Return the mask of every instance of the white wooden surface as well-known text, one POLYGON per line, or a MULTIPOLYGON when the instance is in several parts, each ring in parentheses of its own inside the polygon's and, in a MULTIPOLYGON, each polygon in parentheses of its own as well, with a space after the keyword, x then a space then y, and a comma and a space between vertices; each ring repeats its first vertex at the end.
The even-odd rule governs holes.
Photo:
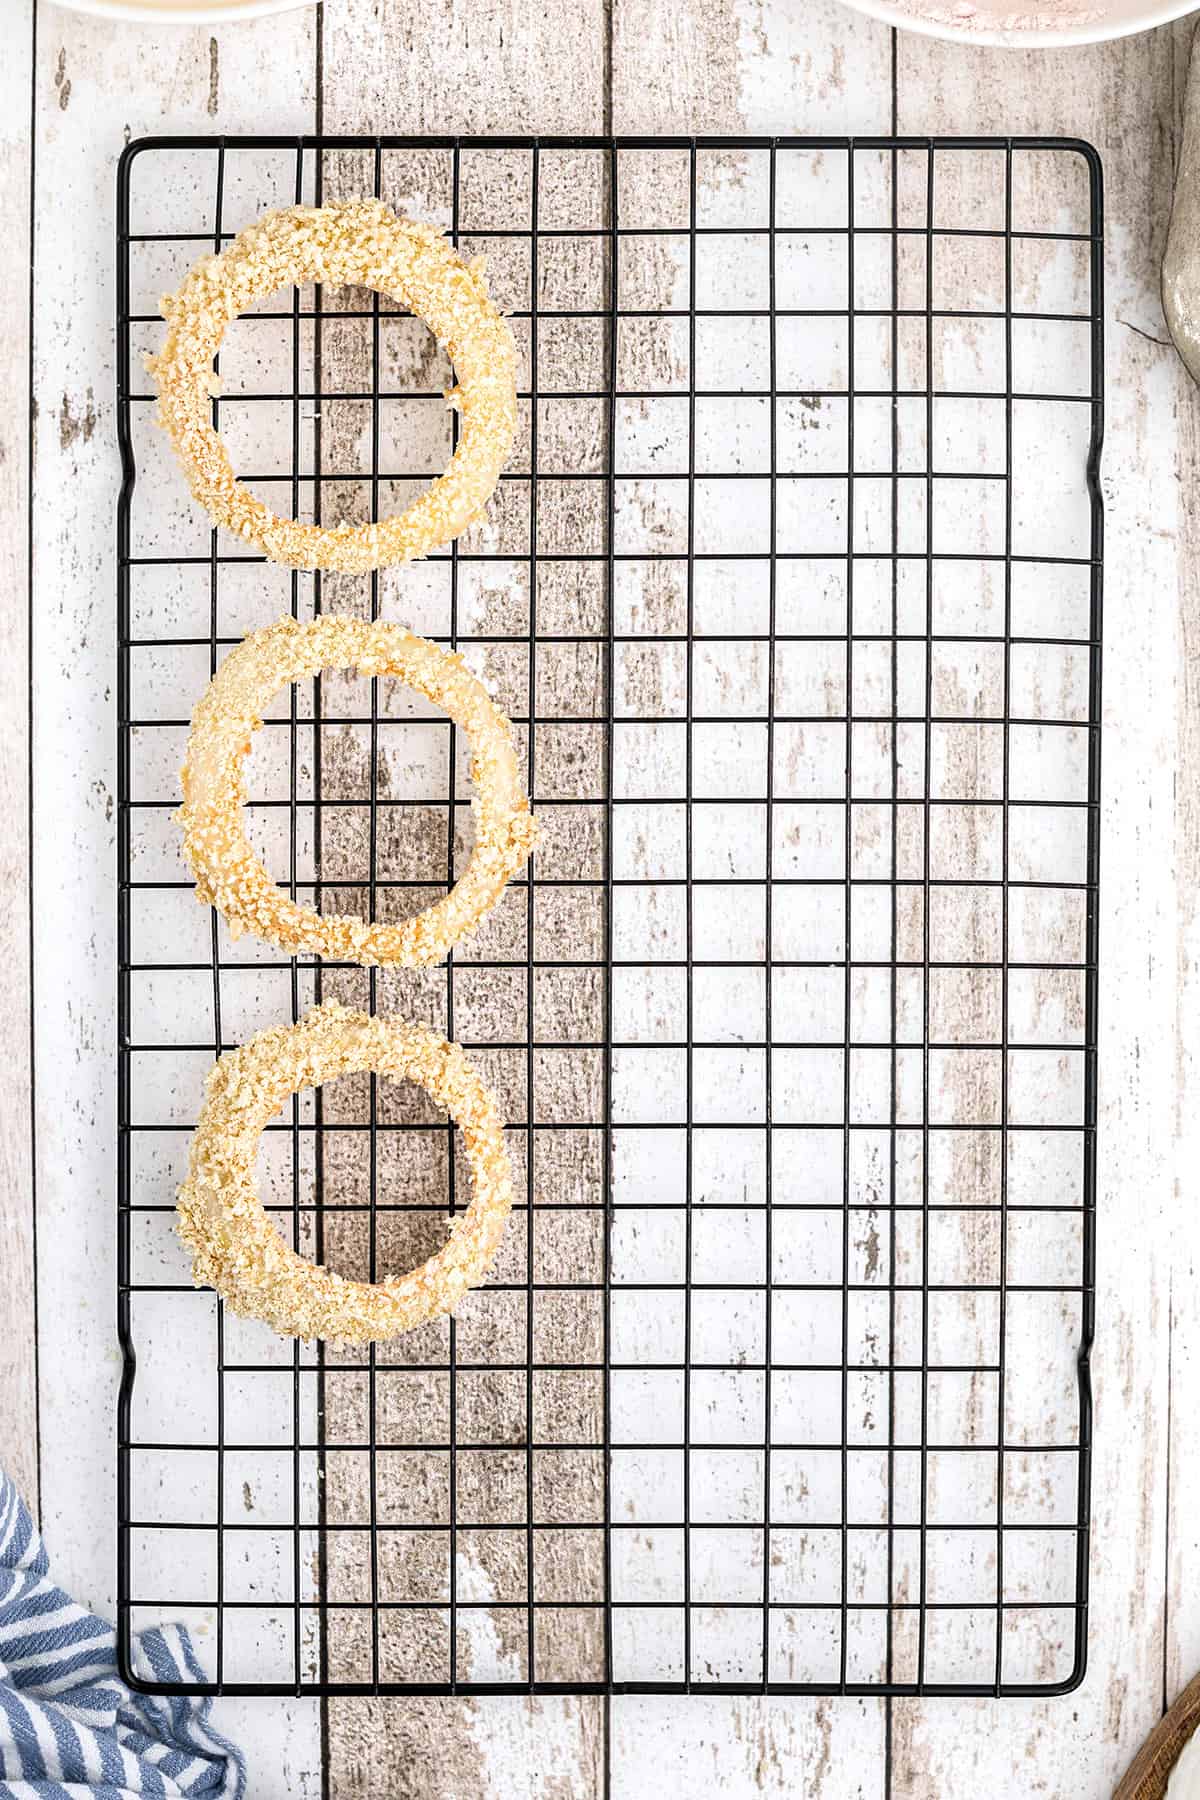
POLYGON ((14 251, 0 280, 0 316, 11 323, 3 335, 3 386, 12 399, 0 425, 0 580, 8 597, 0 626, 0 665, 6 730, 0 748, 0 801, 7 824, 0 860, 0 955, 11 972, 14 1006, 5 1016, 0 1128, 4 1252, 0 1264, 0 1315, 14 1322, 0 1350, 0 1458, 35 1504, 39 1490, 35 1334, 30 1051, 29 718, 29 453, 30 322, 28 265, 31 242, 29 111, 32 48, 31 9, 22 5, 16 13, 13 54, 0 75, 4 125, 0 162, 0 218, 14 251))
MULTIPOLYGON (((81 1599, 112 1610, 114 1470, 109 1429, 120 1363, 113 1332, 114 951, 112 892, 115 772, 114 507, 119 475, 115 436, 113 216, 116 160, 127 134, 194 129, 298 129, 314 119, 315 21, 307 11, 237 29, 227 45, 204 31, 118 27, 44 6, 37 35, 34 240, 56 271, 35 290, 35 484, 54 504, 36 509, 33 534, 35 962, 47 971, 35 1029, 35 1064, 47 1073, 39 1087, 35 1137, 40 1209, 38 1283, 50 1342, 41 1366, 43 1527, 55 1549, 62 1578, 81 1599), (70 942, 69 973, 61 945, 70 942)), ((317 1708, 281 1705, 252 1720, 231 1709, 230 1727, 263 1742, 262 1758, 279 1795, 320 1793, 317 1708)))
MULTIPOLYGON (((1200 1324, 1193 1283, 1197 954, 1200 746, 1189 660, 1197 651, 1196 398, 1163 339, 1155 275, 1165 227, 1185 27, 1107 48, 1037 58, 943 47, 892 34, 826 0, 613 0, 612 6, 445 0, 416 12, 398 0, 339 0, 325 11, 214 31, 105 25, 39 3, 32 84, 34 183, 33 855, 39 1357, 35 1407, 28 1263, 31 1219, 19 1029, 5 1045, 2 1286, 10 1324, 1 1358, 0 1455, 41 1490, 42 1516, 65 1580, 98 1605, 112 1606, 112 1225, 113 511, 118 475, 113 432, 112 215, 115 161, 125 136, 157 131, 312 129, 342 130, 1065 131, 1091 138, 1105 158, 1108 192, 1107 606, 1098 1399, 1090 1675, 1071 1699, 1031 1704, 643 1699, 613 1701, 607 1742, 612 1793, 632 1800, 668 1778, 685 1794, 855 1796, 1104 1795, 1161 1708, 1200 1661, 1194 1493, 1200 1449, 1191 1399, 1200 1324)), ((602 1795, 607 1732, 600 1702, 329 1703, 328 1792, 339 1796, 602 1795)), ((30 901, 20 838, 24 692, 22 335, 30 327, 19 234, 31 228, 22 140, 28 111, 33 19, 20 16, 2 76, 9 141, 0 200, 14 254, 0 295, 8 409, 0 434, 6 599, 0 777, 6 794, 0 930, 18 952, 30 901)), ((257 1747, 254 1800, 322 1792, 321 1723, 316 1705, 225 1706, 224 1721, 257 1747)))

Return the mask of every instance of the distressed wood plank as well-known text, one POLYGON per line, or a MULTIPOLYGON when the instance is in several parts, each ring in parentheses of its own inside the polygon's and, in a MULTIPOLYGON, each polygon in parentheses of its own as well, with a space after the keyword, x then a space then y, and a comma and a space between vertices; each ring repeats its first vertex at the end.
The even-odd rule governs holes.
POLYGON ((7 400, 0 422, 0 579, 6 599, 0 619, 0 782, 0 809, 6 822, 0 859, 0 957, 7 987, 0 1086, 0 1231, 6 1248, 0 1262, 0 1316, 6 1321, 0 1351, 0 1462, 36 1509, 38 1504, 37 1406, 34 1283, 34 1217, 30 1037, 31 986, 28 797, 29 765, 28 702, 29 662, 28 593, 29 415, 29 264, 31 251, 29 110, 32 78, 33 6, 21 5, 10 20, 7 53, 0 79, 0 229, 9 248, 0 282, 0 377, 7 400))
MULTIPOLYGON (((614 0, 612 129, 618 133, 770 133, 883 132, 890 123, 890 34, 884 27, 830 3, 796 9, 770 0, 736 0, 671 10, 644 0, 614 0)), ((728 1797, 802 1792, 832 1799, 882 1794, 884 1709, 880 1701, 783 1701, 737 1696, 685 1700, 617 1697, 612 1702, 612 1793, 624 1800, 644 1793, 671 1768, 686 1782, 702 1766, 715 1791, 728 1797)), ((630 353, 645 368, 647 386, 669 385, 660 349, 650 342, 630 353)), ((738 183, 733 158, 728 169, 712 166, 713 199, 724 180, 738 183)), ((653 711, 640 674, 630 672, 640 702, 653 711)), ((665 594, 654 605, 671 605, 665 594)))
MULTIPOLYGON (((36 245, 39 273, 34 312, 36 427, 33 650, 35 701, 34 869, 37 1061, 50 1074, 37 1096, 38 1173, 43 1222, 38 1255, 44 1524, 62 1580, 78 1598, 111 1614, 114 1596, 114 1404, 120 1364, 113 1327, 115 1123, 114 713, 115 627, 114 511, 120 473, 114 429, 114 209, 116 158, 130 136, 168 132, 311 130, 314 118, 314 21, 311 11, 218 30, 138 27, 52 10, 41 20, 36 77, 36 245)), ((256 1793, 315 1796, 321 1787, 317 1704, 287 1701, 266 1707, 228 1701, 219 1708, 219 1721, 251 1748, 256 1793)), ((191 522, 183 496, 161 519, 166 532, 191 522)), ((170 1199, 172 1170, 165 1168, 162 1199, 170 1199)))
POLYGON ((396 0, 354 1, 328 9, 323 18, 323 129, 329 133, 474 134, 596 132, 603 130, 606 53, 604 8, 595 0, 573 7, 564 0, 492 0, 478 8, 457 0, 439 0, 416 16, 396 0))
POLYGON ((886 27, 826 0, 796 8, 780 0, 710 0, 680 8, 662 7, 653 0, 613 0, 612 119, 615 133, 813 134, 886 131, 890 115, 890 33, 886 27))
MULTIPOLYGON (((1171 1277, 1168 1328, 1170 1392, 1168 1549, 1163 1701, 1171 1704, 1200 1667, 1200 1619, 1192 1602, 1200 1550, 1200 1520, 1188 1497, 1200 1476, 1200 1425, 1192 1396, 1200 1360, 1200 1301, 1197 1297, 1198 1262, 1194 1235, 1186 1227, 1194 1201, 1194 1173, 1200 1148, 1200 1125, 1194 1100, 1200 1071, 1200 697, 1197 693, 1200 652, 1200 523, 1195 505, 1183 505, 1178 517, 1179 649, 1180 711, 1178 734, 1177 837, 1180 890, 1177 965, 1178 1064, 1175 1117, 1176 1143, 1174 1204, 1180 1225, 1171 1277)), ((1178 411, 1179 467, 1191 480, 1200 465, 1200 401, 1194 388, 1181 395, 1178 411)), ((1185 27, 1176 31, 1175 146, 1179 147, 1189 43, 1185 27)))
POLYGON ((807 1800, 870 1800, 883 1793, 885 1711, 882 1702, 869 1699, 728 1698, 705 1695, 663 1701, 651 1696, 613 1698, 612 1793, 614 1800, 635 1800, 649 1791, 650 1772, 688 1796, 704 1788, 725 1800, 778 1800, 801 1795, 807 1800))
POLYGON ((1177 34, 1168 31, 1065 55, 996 55, 900 37, 898 130, 1061 133, 1089 138, 1107 160, 1108 406, 1105 476, 1107 515, 1104 873, 1101 886, 1100 1144, 1098 1338, 1094 1361, 1098 1434, 1093 1483, 1091 1667, 1083 1690, 1071 1700, 894 1704, 892 1793, 916 1797, 1011 1791, 1020 1786, 1097 1797, 1107 1792, 1159 1711, 1162 1693, 1168 1316, 1175 1250, 1176 1179, 1167 1096, 1177 1092, 1179 1041, 1176 988, 1181 919, 1191 907, 1172 846, 1179 826, 1180 667, 1192 601, 1180 602, 1181 487, 1194 473, 1175 420, 1195 404, 1178 361, 1161 343, 1158 273, 1169 201, 1177 34), (1136 995, 1136 1004, 1119 1007, 1114 995, 1136 995))
MULTIPOLYGON (((327 132, 586 132, 604 129, 605 15, 599 0, 578 7, 507 0, 483 8, 444 0, 413 27, 403 6, 355 0, 324 17, 323 122, 327 132)), ((328 1707, 330 1794, 429 1797, 447 1792, 502 1796, 558 1794, 580 1800, 603 1791, 602 1707, 595 1699, 566 1696, 535 1700, 332 1700, 328 1707)), ((464 966, 455 981, 455 1032, 468 1040, 520 1036, 527 996, 509 991, 502 971, 476 980, 464 966)), ((483 1660, 500 1656, 506 1670, 522 1666, 524 1626, 510 1643, 504 1612, 480 1616, 460 1648, 460 1673, 487 1676, 483 1660)), ((508 483, 475 547, 512 550, 514 572, 522 570, 524 483, 508 483)), ((514 608, 527 615, 530 598, 521 573, 467 605, 464 631, 510 630, 501 620, 514 608)), ((500 939, 510 929, 499 915, 480 938, 495 944, 500 955, 523 954, 523 932, 533 928, 551 956, 553 923, 540 910, 527 918, 524 890, 513 890, 518 906, 509 923, 521 939, 506 950, 500 939)), ((556 1578, 563 1599, 591 1591, 585 1545, 564 1534, 556 1578)), ((486 244, 493 287, 507 305, 523 305, 522 271, 508 264, 501 241, 486 244)), ((513 711, 528 711, 529 673, 490 652, 491 670, 513 711)), ((476 1567, 461 1545, 457 1579, 477 1599, 494 1592, 505 1570, 476 1567)), ((557 1644, 538 1643, 537 1658, 562 1656, 591 1674, 587 1633, 573 1630, 557 1644)), ((555 1279, 544 1257, 577 1260, 581 1246, 555 1246, 539 1217, 534 1248, 536 1279, 555 1279)), ((511 1281, 525 1273, 524 1219, 516 1213, 506 1238, 504 1272, 511 1281)), ((485 172, 464 170, 464 204, 485 221, 490 207, 485 172)), ((477 1384, 472 1404, 482 1404, 488 1432, 494 1430, 505 1395, 495 1379, 477 1384)), ((538 791, 553 791, 554 770, 548 731, 536 751, 538 791)), ((332 742, 333 761, 361 782, 365 773, 352 743, 332 742)), ((556 599, 553 565, 543 565, 537 600, 539 622, 556 599)), ((441 217, 445 171, 430 168, 426 204, 441 217)), ((524 1056, 509 1075, 517 1122, 524 1108, 524 1056)), ((543 1036, 553 998, 543 983, 530 999, 543 1036)), ((387 616, 407 619, 404 583, 384 594, 387 616)), ((539 668, 539 712, 549 711, 551 671, 539 668)), ((419 171, 407 171, 405 202, 416 211, 419 171)), ((580 858, 568 826, 566 842, 542 854, 580 858)), ((328 603, 360 607, 366 594, 344 591, 328 603)), ((444 445, 430 441, 431 469, 444 462, 444 445)), ((444 1007, 444 978, 438 973, 431 1005, 444 1007)), ((345 346, 361 376, 365 346, 345 346)), ((392 982, 380 1004, 399 1002, 402 991, 392 982)), ((555 629, 597 630, 572 618, 555 629)), ((528 440, 518 443, 513 468, 528 454, 528 440)), ((578 670, 565 697, 577 706, 578 670)), ((535 1199, 547 1197, 548 1182, 539 1178, 535 1199)), ((542 344, 543 375, 555 367, 542 344)), ((554 1105, 553 1083, 540 1104, 554 1105)), ((459 1331, 472 1329, 464 1307, 459 1331)), ((365 1242, 345 1248, 361 1258, 365 1242)), ((479 1554, 491 1559, 482 1533, 479 1554)), ((519 1156, 523 1132, 512 1133, 519 1156)))

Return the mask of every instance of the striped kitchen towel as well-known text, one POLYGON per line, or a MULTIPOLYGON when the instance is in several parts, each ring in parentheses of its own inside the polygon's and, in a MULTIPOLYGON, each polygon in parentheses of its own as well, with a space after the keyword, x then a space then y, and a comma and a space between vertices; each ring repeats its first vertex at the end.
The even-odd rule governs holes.
MULTIPOLYGON (((241 1800, 246 1786, 243 1754, 209 1725, 210 1697, 161 1699, 132 1693, 118 1677, 114 1630, 74 1602, 50 1579, 47 1553, 28 1510, 10 1480, 0 1470, 0 1800, 70 1800, 83 1796, 122 1800, 127 1796, 204 1796, 216 1800, 241 1800)), ((145 1632, 135 1639, 135 1669, 142 1678, 191 1684, 205 1679, 186 1630, 168 1625, 145 1632)))

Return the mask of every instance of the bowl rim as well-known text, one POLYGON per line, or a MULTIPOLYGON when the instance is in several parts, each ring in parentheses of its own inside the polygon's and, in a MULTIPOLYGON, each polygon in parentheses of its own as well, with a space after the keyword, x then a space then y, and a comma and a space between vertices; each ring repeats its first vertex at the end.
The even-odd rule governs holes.
POLYGON ((175 5, 169 0, 54 0, 55 4, 78 13, 130 23, 169 25, 219 24, 235 20, 243 21, 297 9, 302 6, 315 4, 315 0, 185 0, 185 4, 175 5))
MULTIPOLYGON (((1196 9, 1196 0, 1160 0, 1142 16, 1111 21, 1093 20, 1046 30, 1031 27, 999 28, 958 28, 954 24, 928 19, 889 0, 842 0, 851 8, 901 30, 946 41, 968 43, 991 48, 1019 49, 1036 48, 1049 49, 1116 40, 1171 23, 1196 9)), ((314 4, 317 0, 186 0, 181 6, 160 0, 55 0, 56 4, 83 14, 132 22, 194 24, 263 17, 314 4)))
POLYGON ((1050 49, 1110 41, 1154 29, 1172 22, 1196 10, 1198 0, 1161 0, 1147 8, 1142 17, 1090 20, 1051 29, 967 27, 925 18, 892 0, 843 0, 843 4, 900 30, 952 42, 1002 49, 1050 49))

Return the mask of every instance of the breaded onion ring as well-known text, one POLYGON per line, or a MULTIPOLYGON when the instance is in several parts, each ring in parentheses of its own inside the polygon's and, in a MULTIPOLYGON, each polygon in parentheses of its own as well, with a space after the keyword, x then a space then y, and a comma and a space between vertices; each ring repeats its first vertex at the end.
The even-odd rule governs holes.
POLYGON ((454 1309, 468 1289, 484 1280, 513 1202, 511 1169, 495 1100, 461 1048, 425 1026, 354 1012, 332 1002, 312 1008, 298 1023, 262 1030, 239 1048, 222 1056, 207 1076, 205 1101, 192 1138, 188 1177, 178 1191, 179 1233, 193 1255, 193 1280, 218 1289, 234 1312, 261 1320, 281 1334, 348 1344, 385 1340, 454 1309), (466 1213, 450 1218, 447 1244, 415 1270, 371 1284, 356 1282, 309 1261, 285 1244, 264 1210, 255 1188, 255 1160, 262 1131, 290 1095, 345 1073, 368 1071, 420 1085, 461 1126, 473 1193, 466 1213))
POLYGON ((220 910, 235 938, 246 928, 288 952, 310 952, 363 965, 429 966, 442 960, 496 902, 510 878, 524 866, 538 833, 522 787, 510 722, 459 655, 441 649, 397 624, 324 614, 302 625, 289 616, 254 632, 228 654, 196 707, 182 773, 184 850, 195 875, 197 899, 220 910), (471 749, 475 843, 467 868, 448 894, 421 913, 397 923, 371 922, 350 915, 323 915, 288 898, 271 879, 246 838, 243 821, 244 759, 270 700, 286 685, 328 669, 348 667, 366 676, 395 676, 443 708, 467 734, 471 749))
POLYGON ((168 325, 161 353, 146 360, 159 392, 158 419, 170 436, 195 498, 217 523, 258 548, 271 560, 296 568, 361 572, 413 560, 450 541, 483 514, 512 446, 516 419, 516 353, 512 332, 488 295, 481 257, 467 265, 434 227, 398 218, 378 199, 315 207, 271 209, 239 234, 226 251, 200 260, 177 291, 159 302, 168 325), (279 517, 237 481, 224 446, 211 422, 211 400, 218 387, 212 365, 229 324, 249 307, 287 285, 312 283, 360 285, 390 297, 424 320, 453 361, 458 383, 445 397, 463 418, 460 440, 445 472, 404 512, 381 521, 331 528, 279 517))

